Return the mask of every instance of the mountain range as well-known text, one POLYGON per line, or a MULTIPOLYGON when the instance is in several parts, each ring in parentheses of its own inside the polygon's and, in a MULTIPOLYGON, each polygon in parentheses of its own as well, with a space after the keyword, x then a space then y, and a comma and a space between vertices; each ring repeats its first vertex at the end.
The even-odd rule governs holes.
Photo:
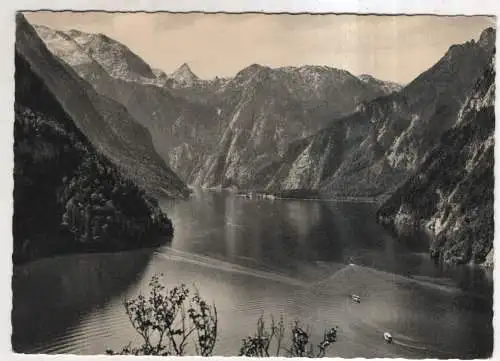
POLYGON ((346 71, 323 66, 284 67, 275 69, 253 63, 229 79, 201 80, 185 63, 170 75, 153 70, 135 54, 123 45, 101 34, 87 34, 75 30, 63 31, 37 26, 37 31, 53 53, 72 67, 100 93, 122 103, 133 117, 150 131, 159 154, 187 184, 205 187, 261 188, 270 191, 301 188, 313 189, 340 196, 378 196, 390 194, 419 166, 445 131, 449 129, 467 93, 488 61, 494 47, 494 33, 490 30, 485 31, 478 40, 452 46, 438 62, 406 86, 381 81, 365 74, 357 77, 346 71))
POLYGON ((81 78, 92 84, 98 93, 121 103, 133 117, 150 131, 157 151, 172 168, 187 183, 209 187, 234 184, 240 187, 252 187, 255 174, 273 158, 269 155, 281 156, 290 142, 312 134, 326 125, 334 117, 340 117, 354 111, 358 105, 392 91, 394 84, 389 86, 382 82, 358 78, 346 71, 327 67, 310 66, 274 69, 256 64, 250 65, 230 79, 200 80, 185 63, 170 75, 152 70, 131 51, 123 45, 101 34, 87 34, 76 30, 62 31, 36 25, 36 30, 51 52, 74 69, 81 78), (252 157, 252 165, 247 162, 252 157))
MULTIPOLYGON (((208 188, 216 187, 260 190, 277 193, 287 190, 313 190, 327 197, 366 197, 389 201, 381 208, 380 219, 394 224, 394 219, 429 220, 443 209, 454 208, 458 218, 466 211, 441 204, 410 217, 397 216, 399 208, 409 209, 421 207, 405 199, 415 179, 431 172, 437 153, 446 151, 442 148, 468 124, 484 117, 469 111, 471 99, 487 99, 481 85, 492 81, 485 75, 491 67, 495 50, 495 29, 485 29, 478 39, 451 46, 435 64, 406 85, 380 80, 366 74, 356 76, 344 70, 326 66, 310 66, 274 68, 257 64, 249 65, 230 78, 200 79, 186 63, 170 74, 152 68, 126 46, 102 34, 90 34, 75 30, 59 30, 37 25, 33 29, 24 23, 16 41, 16 49, 43 81, 93 145, 143 188, 152 191, 160 189, 170 196, 183 196, 187 194, 186 184, 208 188), (461 121, 466 112, 468 121, 461 121)), ((491 145, 481 132, 492 130, 482 123, 480 130, 471 139, 462 141, 471 151, 480 152, 468 141, 491 145)), ((485 249, 469 252, 464 258, 482 261, 491 248, 488 240, 479 242, 485 249)), ((441 239, 434 247, 443 258, 457 260, 448 251, 452 245, 441 239)), ((488 192, 493 192, 487 176, 472 179, 488 192)), ((423 195, 436 185, 419 183, 423 195)), ((487 162, 477 167, 478 171, 492 165, 487 162)), ((447 151, 458 151, 458 146, 449 146, 447 151)), ((469 176, 457 172, 456 178, 469 176)), ((454 200, 448 193, 447 202, 454 200)))
POLYGON ((182 98, 175 97, 166 89, 155 83, 156 77, 150 67, 123 45, 114 41, 103 35, 87 34, 77 31, 62 32, 39 26, 35 28, 54 55, 74 70, 82 80, 93 87, 97 94, 113 100, 125 108, 136 124, 140 124, 148 130, 156 150, 163 160, 172 166, 180 176, 184 173, 177 162, 177 156, 187 147, 189 153, 185 156, 189 158, 200 146, 214 141, 210 136, 218 124, 216 111, 212 108, 188 102, 182 98))
POLYGON ((331 125, 300 145, 300 150, 293 149, 293 157, 285 158, 279 166, 285 176, 280 176, 275 180, 279 188, 316 188, 325 194, 343 196, 363 196, 370 197, 385 196, 392 193, 425 160, 433 146, 438 143, 441 135, 451 127, 468 93, 490 60, 494 50, 495 38, 493 29, 488 29, 482 33, 478 42, 471 41, 461 45, 452 46, 448 51, 437 63, 399 91, 360 105, 357 111, 345 117, 333 121, 331 125))

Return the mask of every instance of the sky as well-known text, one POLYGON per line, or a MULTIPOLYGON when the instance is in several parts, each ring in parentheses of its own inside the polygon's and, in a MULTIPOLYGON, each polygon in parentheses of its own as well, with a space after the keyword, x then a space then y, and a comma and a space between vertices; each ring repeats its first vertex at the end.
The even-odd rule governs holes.
POLYGON ((477 16, 472 17, 418 16, 329 15, 249 14, 151 13, 61 12, 31 12, 24 15, 30 23, 44 25, 58 29, 75 29, 92 33, 102 33, 124 44, 146 61, 150 66, 171 73, 183 63, 188 63, 195 74, 204 79, 233 76, 244 67, 256 63, 272 67, 314 65, 323 65, 344 69, 356 75, 370 74, 380 79, 406 84, 437 62, 451 45, 478 38, 482 30, 490 26, 496 26, 496 18, 477 16))

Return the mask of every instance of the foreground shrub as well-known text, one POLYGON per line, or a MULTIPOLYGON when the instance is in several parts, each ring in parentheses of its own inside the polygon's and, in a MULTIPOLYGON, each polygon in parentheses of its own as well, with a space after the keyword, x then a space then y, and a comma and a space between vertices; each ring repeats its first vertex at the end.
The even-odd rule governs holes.
MULTIPOLYGON (((212 355, 217 336, 217 314, 216 307, 208 305, 199 295, 197 291, 192 297, 190 291, 183 284, 168 291, 159 283, 159 278, 156 274, 149 283, 150 289, 149 298, 140 294, 137 298, 124 301, 126 312, 132 325, 143 341, 142 345, 137 348, 127 345, 118 354, 147 355, 160 355, 164 356, 173 355, 180 356, 185 355, 186 348, 190 343, 195 349, 197 355, 208 356, 212 355)), ((116 354, 111 350, 107 350, 107 354, 116 354)))
POLYGON ((258 320, 255 334, 242 340, 239 356, 258 357, 282 356, 295 357, 308 357, 315 358, 324 357, 329 346, 336 341, 337 333, 337 328, 332 328, 324 332, 323 340, 315 347, 310 342, 310 336, 308 332, 303 329, 297 320, 291 327, 290 333, 291 339, 291 347, 286 347, 283 343, 285 336, 285 328, 282 316, 277 323, 272 316, 269 328, 266 325, 262 315, 258 320))
MULTIPOLYGON (((184 356, 187 350, 194 350, 195 355, 206 356, 212 356, 218 335, 217 308, 203 300, 197 291, 193 293, 184 285, 177 286, 168 291, 161 283, 158 275, 154 275, 149 283, 150 292, 148 297, 139 294, 136 298, 124 301, 124 307, 131 323, 135 330, 142 338, 142 343, 139 347, 135 347, 130 343, 117 353, 112 350, 106 350, 107 354, 135 355, 184 356)), ((290 347, 284 345, 285 333, 285 324, 282 316, 277 323, 272 316, 269 326, 265 323, 264 316, 260 316, 257 322, 255 334, 242 340, 239 352, 239 356, 258 357, 283 356, 296 357, 324 357, 328 348, 337 340, 337 327, 325 331, 321 342, 315 346, 310 341, 309 332, 303 329, 297 321, 290 326, 290 347)))

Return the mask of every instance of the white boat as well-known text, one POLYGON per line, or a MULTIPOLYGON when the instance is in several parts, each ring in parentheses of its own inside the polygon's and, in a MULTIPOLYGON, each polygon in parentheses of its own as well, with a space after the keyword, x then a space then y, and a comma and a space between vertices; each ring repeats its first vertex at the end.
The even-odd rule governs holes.
POLYGON ((353 294, 352 293, 351 297, 354 302, 360 303, 360 296, 353 294))
POLYGON ((384 338, 387 343, 392 343, 393 338, 391 334, 389 332, 385 332, 384 334, 384 338))

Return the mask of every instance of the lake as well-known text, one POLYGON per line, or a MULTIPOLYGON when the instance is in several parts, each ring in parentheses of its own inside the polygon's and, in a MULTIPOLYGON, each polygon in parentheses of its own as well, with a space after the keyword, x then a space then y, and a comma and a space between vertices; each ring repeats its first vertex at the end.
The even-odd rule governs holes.
POLYGON ((216 304, 219 316, 219 338, 215 354, 229 356, 238 354, 241 339, 254 334, 256 321, 261 314, 277 318, 282 314, 287 325, 297 319, 310 328, 314 340, 318 341, 325 328, 339 326, 338 340, 330 349, 329 356, 350 357, 457 358, 483 358, 491 355, 493 346, 492 306, 493 272, 470 266, 453 267, 434 264, 427 253, 429 239, 423 234, 396 236, 375 222, 376 205, 370 204, 320 201, 248 199, 226 192, 195 192, 188 201, 162 201, 162 207, 174 223, 175 233, 171 244, 159 248, 109 254, 85 254, 62 256, 35 261, 15 268, 13 278, 13 347, 16 352, 38 353, 103 354, 107 348, 118 350, 129 342, 139 340, 124 311, 123 300, 146 290, 151 275, 162 272, 164 284, 171 286, 183 283, 198 288, 203 298, 216 304), (386 345, 382 336, 385 331, 393 333, 394 343, 386 345), (353 293, 361 295, 361 303, 353 303, 349 297, 353 293))

